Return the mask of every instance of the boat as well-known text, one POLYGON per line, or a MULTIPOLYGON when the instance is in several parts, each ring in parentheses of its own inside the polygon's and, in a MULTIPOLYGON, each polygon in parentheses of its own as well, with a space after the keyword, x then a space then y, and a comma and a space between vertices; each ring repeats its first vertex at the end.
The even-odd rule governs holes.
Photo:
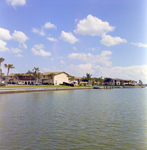
POLYGON ((97 86, 94 86, 93 89, 99 89, 101 87, 97 86))

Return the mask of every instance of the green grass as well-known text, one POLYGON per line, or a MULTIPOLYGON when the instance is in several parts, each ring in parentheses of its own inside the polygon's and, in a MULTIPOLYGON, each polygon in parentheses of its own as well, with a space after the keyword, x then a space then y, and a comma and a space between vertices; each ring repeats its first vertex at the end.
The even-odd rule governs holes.
MULTIPOLYGON (((58 88, 62 87, 60 88, 65 87, 70 87, 72 86, 60 85, 36 85, 38 86, 34 85, 8 85, 7 87, 4 86, 0 86, 0 89, 5 88, 53 88, 60 87, 58 88)), ((76 85, 73 87, 80 87, 78 88, 83 87, 89 87, 87 86, 82 86, 76 85)))
POLYGON ((41 85, 35 86, 37 85, 8 85, 7 87, 3 86, 0 87, 1 88, 47 88, 60 87, 69 87, 69 86, 55 85, 56 86, 52 85, 41 85))

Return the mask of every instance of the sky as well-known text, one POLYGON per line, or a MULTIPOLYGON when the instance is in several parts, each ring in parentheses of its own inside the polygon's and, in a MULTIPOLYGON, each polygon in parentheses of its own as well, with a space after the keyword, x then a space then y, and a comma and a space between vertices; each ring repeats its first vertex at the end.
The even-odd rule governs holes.
POLYGON ((131 79, 137 81, 141 80, 145 83, 147 83, 147 0, 128 0, 83 0, 0 0, 0 57, 6 58, 2 65, 3 71, 6 75, 7 71, 3 64, 13 64, 16 68, 10 70, 10 73, 25 73, 29 70, 31 70, 35 67, 39 67, 41 73, 46 72, 64 71, 69 74, 76 77, 83 77, 88 73, 92 74, 92 77, 104 77, 127 79, 131 79))

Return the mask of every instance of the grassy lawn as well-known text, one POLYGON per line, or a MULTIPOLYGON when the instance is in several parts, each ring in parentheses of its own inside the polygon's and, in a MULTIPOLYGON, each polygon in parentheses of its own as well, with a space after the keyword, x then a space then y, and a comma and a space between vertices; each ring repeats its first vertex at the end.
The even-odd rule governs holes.
POLYGON ((56 86, 52 85, 36 85, 38 86, 34 85, 8 85, 7 87, 3 86, 0 87, 1 88, 47 88, 60 87, 69 87, 69 86, 55 85, 56 86))
MULTIPOLYGON (((0 90, 2 88, 53 88, 60 87, 58 88, 62 87, 60 88, 65 87, 70 87, 72 86, 60 85, 36 85, 38 86, 34 85, 8 85, 7 87, 3 86, 0 86, 0 90)), ((80 87, 78 88, 83 87, 87 87, 85 86, 80 86, 76 85, 73 87, 80 87)))

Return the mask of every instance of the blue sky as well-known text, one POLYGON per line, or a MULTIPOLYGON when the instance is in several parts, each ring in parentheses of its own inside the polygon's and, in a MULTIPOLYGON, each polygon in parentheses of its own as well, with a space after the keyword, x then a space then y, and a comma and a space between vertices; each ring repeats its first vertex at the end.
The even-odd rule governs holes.
POLYGON ((70 74, 70 75, 82 77, 87 73, 91 73, 93 77, 107 77, 138 80, 141 80, 145 83, 147 83, 147 10, 147 0, 104 0, 106 1, 98 0, 44 0, 0 0, 0 57, 6 58, 2 66, 3 70, 6 74, 6 70, 3 66, 4 63, 10 64, 14 64, 15 69, 12 69, 10 73, 24 73, 31 70, 35 67, 39 67, 41 72, 64 71, 70 74))

